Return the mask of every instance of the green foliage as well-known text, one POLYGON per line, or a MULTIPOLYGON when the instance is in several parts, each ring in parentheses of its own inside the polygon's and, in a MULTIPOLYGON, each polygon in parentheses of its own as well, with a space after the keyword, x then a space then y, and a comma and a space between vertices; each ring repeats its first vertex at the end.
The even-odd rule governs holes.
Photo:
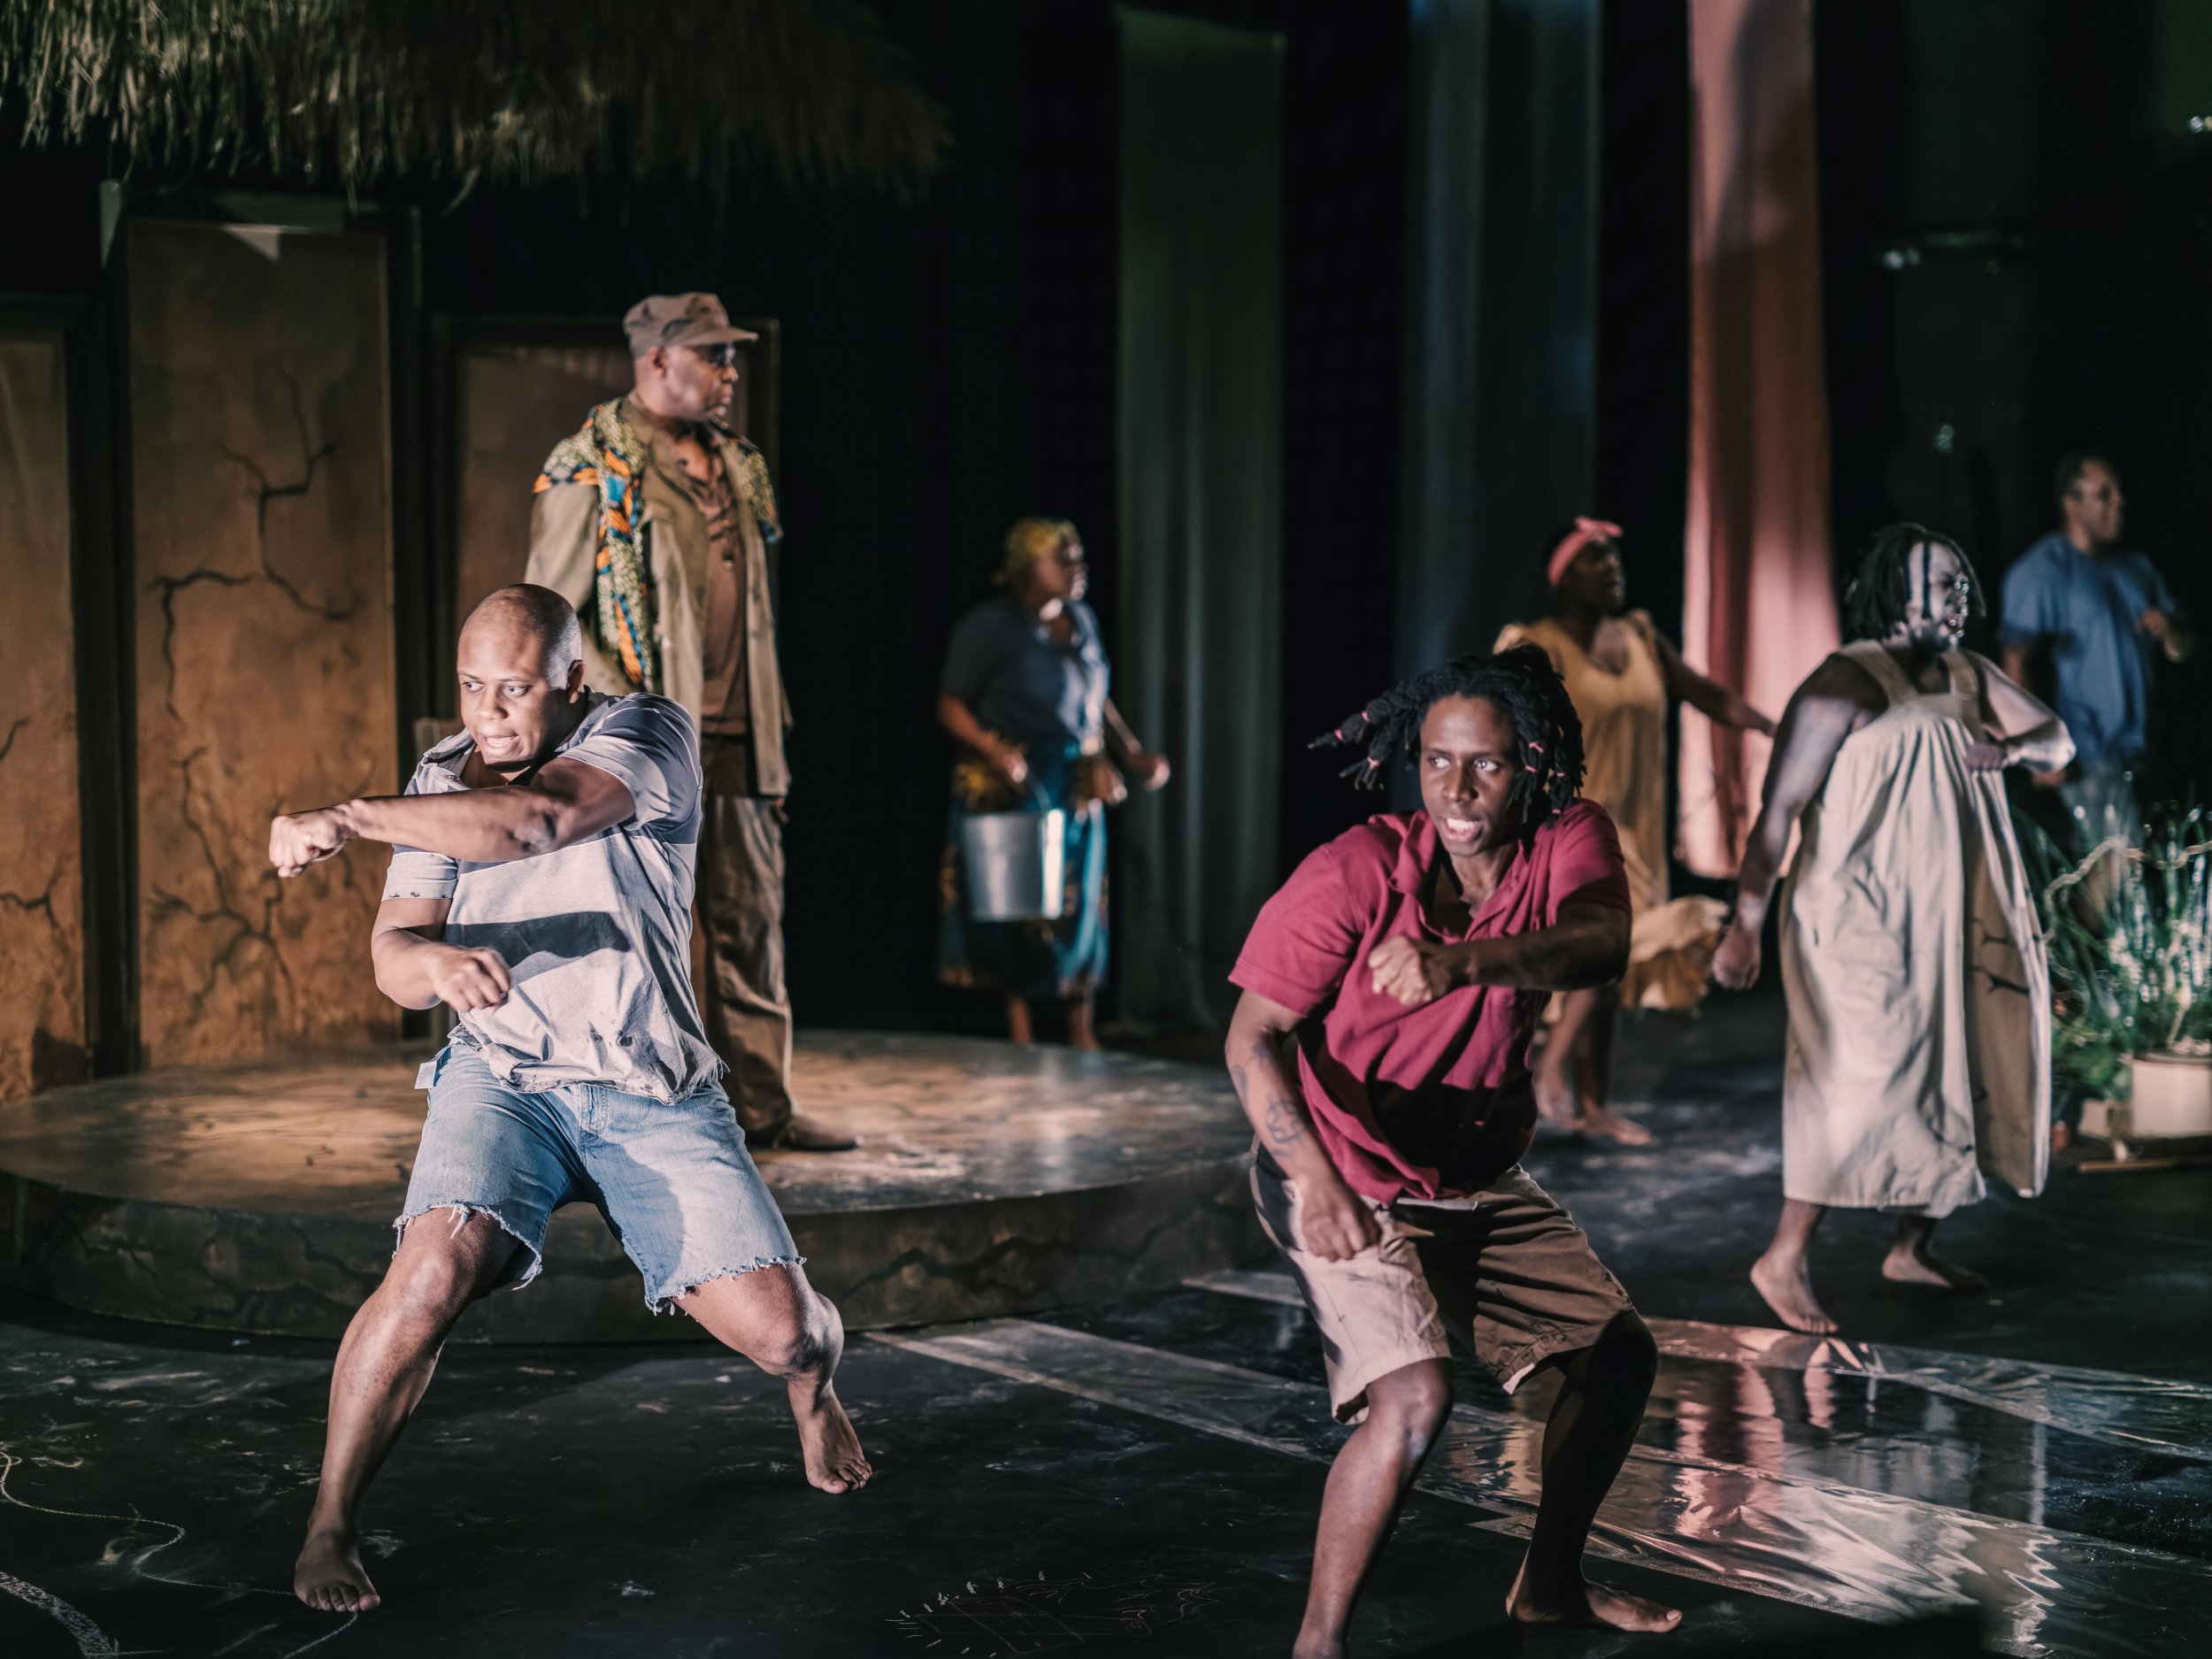
POLYGON ((311 178, 331 170, 349 187, 415 170, 465 181, 572 180, 600 173, 691 177, 718 198, 739 170, 765 171, 790 183, 867 184, 911 195, 938 169, 949 141, 942 110, 910 80, 904 58, 856 0, 655 0, 655 4, 558 5, 531 0, 0 0, 0 95, 22 99, 28 142, 111 141, 136 163, 176 170, 260 162, 311 178))
POLYGON ((2154 1052, 2203 1052, 2212 1045, 2212 824, 2202 807, 2169 808, 2153 816, 2139 850, 2108 841, 2078 861, 2067 857, 2038 826, 2015 818, 2048 951, 2055 1016, 2054 1071, 2057 1079, 2095 1097, 2124 1096, 2129 1057, 2154 1052))

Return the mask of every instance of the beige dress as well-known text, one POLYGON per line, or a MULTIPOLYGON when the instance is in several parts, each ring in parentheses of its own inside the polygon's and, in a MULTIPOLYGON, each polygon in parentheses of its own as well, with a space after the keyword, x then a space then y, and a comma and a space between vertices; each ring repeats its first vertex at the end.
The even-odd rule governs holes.
POLYGON ((1566 629, 1552 618, 1506 626, 1494 649, 1531 642, 1544 649, 1560 674, 1582 724, 1586 769, 1582 795, 1604 807, 1618 832, 1632 899, 1633 919, 1630 966, 1621 984, 1622 1002, 1629 1006, 1670 1009, 1691 1007, 1703 998, 1711 956, 1721 935, 1724 905, 1702 896, 1669 902, 1667 687, 1654 628, 1647 613, 1637 610, 1617 618, 1628 642, 1628 661, 1617 674, 1598 664, 1566 629))
POLYGON ((1779 943, 1790 1017, 1784 1103, 1784 1187, 1787 1197, 1832 1206, 1914 1210, 1938 1216, 1985 1195, 1985 1175, 2032 1196, 2047 1173, 2051 1013, 2043 946, 1999 772, 1968 768, 1967 747, 1982 739, 1980 668, 1962 653, 1946 654, 1947 690, 1921 693, 1880 644, 1861 641, 1841 653, 1871 673, 1889 700, 1884 712, 1847 738, 1802 821, 1801 840, 1784 891, 1779 943))

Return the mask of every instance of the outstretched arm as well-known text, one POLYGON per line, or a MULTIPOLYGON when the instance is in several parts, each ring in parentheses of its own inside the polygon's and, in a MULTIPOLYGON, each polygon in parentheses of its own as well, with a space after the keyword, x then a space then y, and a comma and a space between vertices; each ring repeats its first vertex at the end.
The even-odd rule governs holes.
POLYGON ((1750 833, 1739 877, 1735 919, 1713 963, 1714 978, 1730 988, 1744 989, 1755 983, 1759 973, 1761 931, 1792 833, 1804 810, 1824 787, 1836 755, 1863 716, 1879 708, 1880 692, 1870 675, 1845 657, 1832 655, 1800 686, 1785 711, 1767 772, 1761 810, 1750 833))
POLYGON ((1673 694, 1720 726, 1736 729, 1755 731, 1770 737, 1775 735, 1775 722, 1750 705, 1739 693, 1688 666, 1671 640, 1655 630, 1654 634, 1669 687, 1673 694))
POLYGON ((1118 762, 1146 790, 1157 790, 1168 782, 1171 766, 1165 757, 1145 749, 1110 697, 1103 703, 1102 718, 1109 748, 1115 751, 1118 762))
POLYGON ((1284 1061, 1284 1046, 1294 1035, 1300 1018, 1286 1006, 1248 990, 1243 991, 1230 1024, 1225 1053, 1231 1078, 1261 1146, 1289 1178, 1299 1184, 1302 1247, 1328 1260, 1345 1260, 1376 1243, 1380 1233, 1371 1210, 1344 1182, 1317 1137, 1296 1079, 1284 1061))
POLYGON ((471 863, 498 863, 547 854, 586 840, 632 818, 635 808, 628 787, 612 774, 581 761, 559 757, 541 768, 528 782, 448 793, 363 798, 273 820, 269 858, 280 876, 296 876, 310 864, 334 856, 349 841, 365 840, 409 846, 471 863))

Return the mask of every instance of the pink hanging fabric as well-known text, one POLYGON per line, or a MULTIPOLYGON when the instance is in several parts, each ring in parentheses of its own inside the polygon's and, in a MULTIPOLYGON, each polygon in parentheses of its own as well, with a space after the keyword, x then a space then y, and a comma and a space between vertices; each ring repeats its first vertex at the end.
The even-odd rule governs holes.
MULTIPOLYGON (((1778 719, 1791 691, 1839 641, 1828 531, 1828 447, 1823 350, 1811 0, 1689 0, 1693 93, 1691 419, 1683 642, 1686 657, 1778 719)), ((1770 745, 1757 735, 1722 730, 1688 708, 1682 710, 1680 857, 1701 876, 1732 877, 1758 803, 1770 745)))

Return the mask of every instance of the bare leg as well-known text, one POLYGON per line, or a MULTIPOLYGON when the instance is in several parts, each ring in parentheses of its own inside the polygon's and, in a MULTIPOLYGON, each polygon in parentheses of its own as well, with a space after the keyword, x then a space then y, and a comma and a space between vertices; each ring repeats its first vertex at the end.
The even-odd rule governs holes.
POLYGON ((1341 1448, 1329 1472, 1320 1518, 1307 1609, 1294 1649, 1294 1659, 1335 1659, 1347 1652, 1346 1632, 1362 1585, 1391 1532, 1402 1500, 1448 1417, 1453 1392, 1448 1360, 1425 1360, 1388 1373, 1368 1386, 1369 1417, 1341 1448))
POLYGON ((1560 1022, 1563 1027, 1570 1018, 1578 1018, 1579 1036, 1565 1060, 1571 1067, 1578 1112, 1572 1125, 1583 1133, 1612 1141, 1623 1146, 1647 1146, 1654 1140, 1649 1131, 1634 1120, 1609 1108, 1611 1056, 1618 1011, 1618 997, 1615 987, 1591 987, 1565 995, 1570 1009, 1560 1022), (1571 1005, 1586 1000, 1587 1010, 1575 1010, 1571 1005))
POLYGON ((426 1389, 443 1341, 467 1305, 490 1290, 521 1245, 485 1216, 433 1210, 411 1221, 384 1280, 352 1319, 335 1363, 320 1481, 296 1571, 295 1593, 311 1606, 330 1612, 360 1612, 378 1606, 380 1600, 358 1559, 358 1511, 367 1487, 426 1389))
POLYGON ((1577 1127, 1579 1110, 1576 1087, 1576 1056, 1584 1029, 1594 1007, 1595 991, 1587 989, 1562 995, 1559 1000, 1560 1016, 1550 1027, 1534 1071, 1534 1087, 1540 1113, 1546 1121, 1562 1127, 1577 1127))
POLYGON ((830 1494, 843 1494, 864 1485, 873 1471, 833 1388, 833 1379, 842 1354, 843 1329, 834 1305, 813 1291, 798 1267, 772 1267, 731 1274, 700 1285, 679 1298, 677 1304, 718 1340, 786 1384, 810 1484, 830 1494))
POLYGON ((1030 1007, 1025 998, 1010 995, 1004 1000, 1009 1041, 1025 1044, 1033 1041, 1030 1007))
POLYGON ((1087 991, 1067 1003, 1070 1045, 1078 1050, 1100 1051, 1102 1047, 1094 1033, 1094 995, 1087 991))
POLYGON ((1836 1324, 1818 1303, 1810 1283, 1807 1249, 1824 1212, 1823 1206, 1801 1201, 1786 1199, 1772 1241, 1751 1270, 1750 1277, 1755 1287, 1787 1327, 1808 1333, 1824 1334, 1836 1331, 1836 1324))
POLYGON ((1542 1492, 1529 1548, 1506 1605, 1509 1616, 1522 1623, 1601 1624, 1640 1632, 1671 1631, 1681 1620, 1678 1609, 1586 1581, 1581 1559, 1594 1517, 1629 1452, 1655 1373, 1657 1350, 1640 1317, 1631 1311, 1616 1316, 1591 1347, 1563 1356, 1559 1365, 1563 1381, 1546 1427, 1542 1455, 1542 1492))
POLYGON ((1893 1282, 1924 1285, 1956 1291, 1985 1291, 1989 1283, 1983 1275, 1935 1255, 1929 1245, 1937 1219, 1923 1215, 1901 1215, 1896 1240, 1883 1263, 1883 1276, 1893 1282))

